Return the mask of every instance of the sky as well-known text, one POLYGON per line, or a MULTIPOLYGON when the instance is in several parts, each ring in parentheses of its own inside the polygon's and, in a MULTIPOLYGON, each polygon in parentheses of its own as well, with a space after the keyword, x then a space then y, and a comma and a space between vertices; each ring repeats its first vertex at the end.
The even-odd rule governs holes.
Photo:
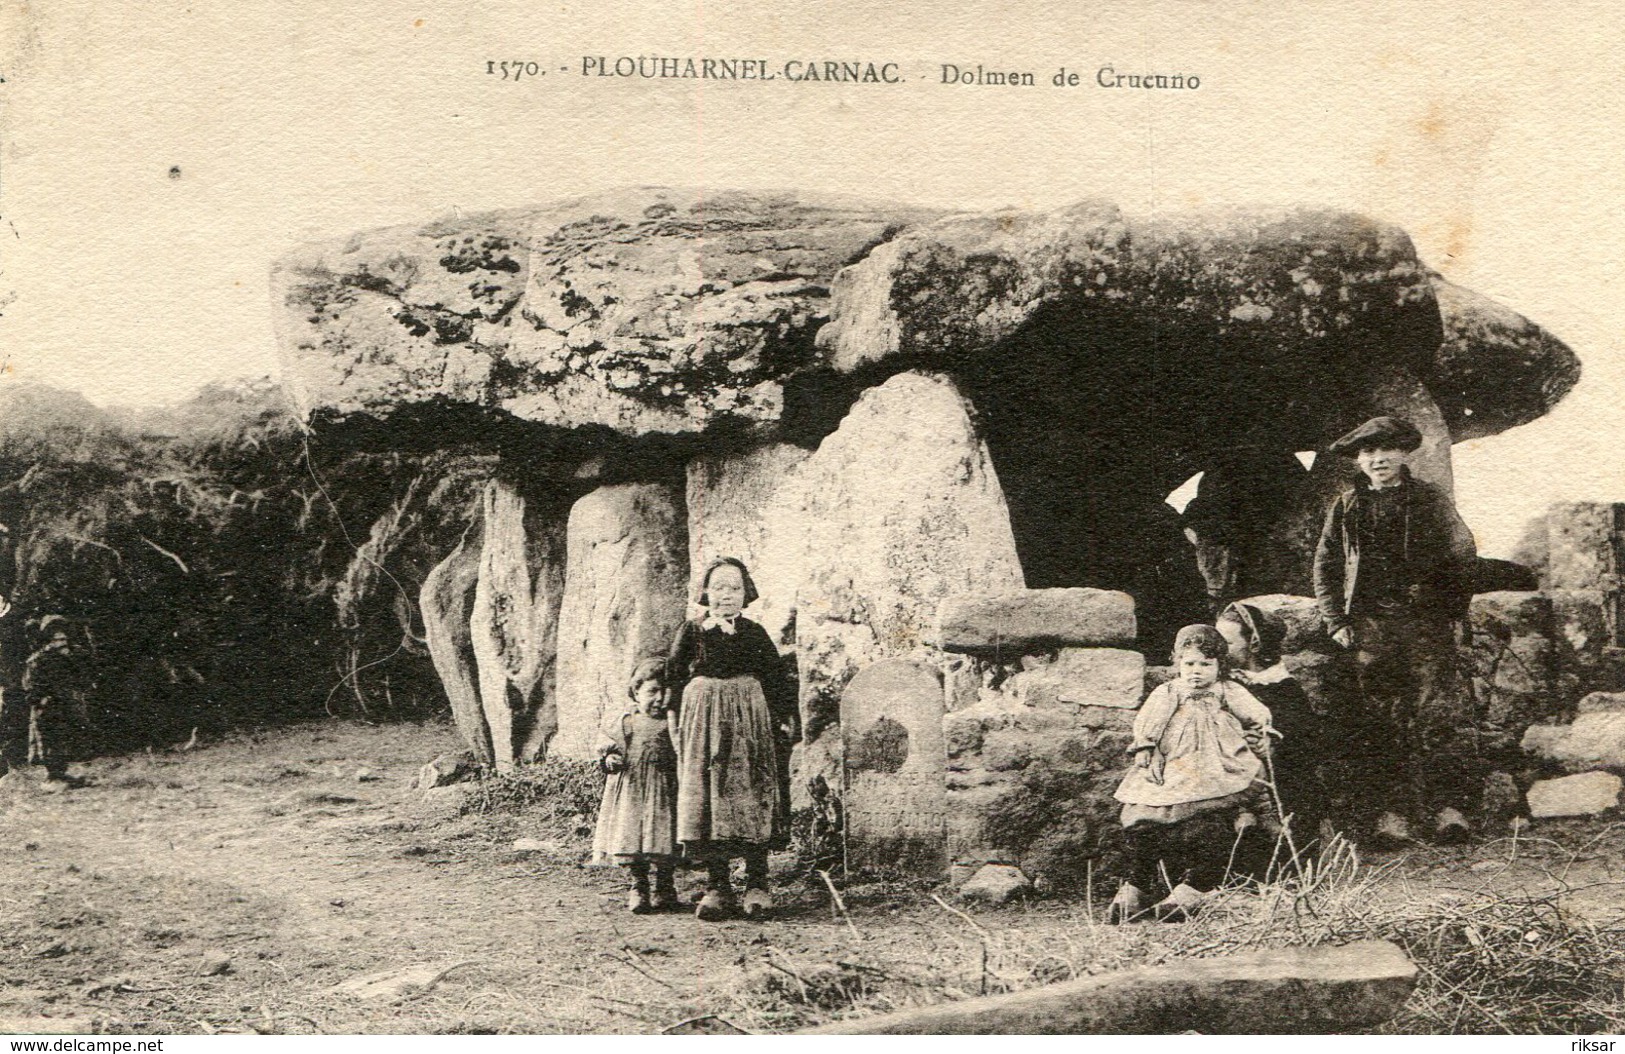
POLYGON ((1300 2, 938 3, 604 3, 243 0, 196 6, 173 0, 0 0, 0 383, 37 379, 79 390, 97 403, 150 404, 181 400, 206 381, 277 372, 268 268, 298 243, 449 214, 532 204, 622 184, 653 184, 830 191, 951 208, 1048 207, 1104 196, 1139 214, 1224 206, 1323 205, 1360 211, 1407 228, 1430 267, 1531 317, 1577 350, 1586 371, 1579 389, 1541 422, 1455 448, 1458 501, 1488 555, 1508 555, 1526 519, 1554 500, 1625 500, 1625 439, 1621 188, 1625 188, 1625 17, 1607 3, 1300 2), (914 79, 898 87, 627 81, 576 76, 583 55, 656 55, 897 61, 914 79), (1104 65, 1200 75, 1197 92, 1107 91, 1090 83, 1104 65), (939 84, 941 64, 1033 70, 1041 87, 1016 90, 939 84), (549 75, 514 83, 486 73, 488 61, 536 61, 549 75), (1061 67, 1084 75, 1075 89, 1047 86, 1061 67))

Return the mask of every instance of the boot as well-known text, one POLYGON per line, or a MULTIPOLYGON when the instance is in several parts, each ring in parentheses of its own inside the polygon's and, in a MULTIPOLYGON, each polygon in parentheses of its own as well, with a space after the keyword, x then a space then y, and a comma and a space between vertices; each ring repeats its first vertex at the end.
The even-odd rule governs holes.
POLYGON ((724 857, 707 862, 708 888, 697 907, 695 916, 703 921, 720 921, 730 918, 736 913, 737 907, 731 886, 730 861, 724 857))
POLYGON ((722 921, 733 917, 736 912, 736 904, 731 892, 712 888, 705 893, 696 909, 696 917, 702 921, 722 921))
POLYGON ((1124 882, 1107 908, 1106 922, 1115 926, 1133 921, 1143 912, 1144 896, 1141 890, 1131 883, 1124 882))
POLYGON ((765 917, 773 908, 773 902, 770 894, 765 888, 753 887, 747 889, 741 901, 741 908, 746 918, 754 921, 758 921, 765 917))
POLYGON ((654 911, 668 911, 678 906, 679 898, 674 881, 674 875, 670 866, 655 868, 655 884, 651 904, 654 911))
POLYGON ((633 878, 634 886, 628 893, 627 904, 628 910, 634 914, 647 914, 652 910, 649 892, 649 868, 646 862, 638 861, 629 865, 629 870, 633 878))

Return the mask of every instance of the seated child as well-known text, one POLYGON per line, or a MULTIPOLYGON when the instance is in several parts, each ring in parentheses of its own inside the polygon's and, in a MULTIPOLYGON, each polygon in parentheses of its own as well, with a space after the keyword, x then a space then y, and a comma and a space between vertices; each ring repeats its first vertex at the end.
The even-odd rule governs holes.
POLYGON ((1280 742, 1272 746, 1269 766, 1283 818, 1289 819, 1293 850, 1314 853, 1322 823, 1328 816, 1329 789, 1322 770, 1333 761, 1338 748, 1330 720, 1314 713, 1307 694, 1282 661, 1281 649, 1287 629, 1281 618, 1247 602, 1234 602, 1221 611, 1215 625, 1227 643, 1235 680, 1247 688, 1269 711, 1280 742))
POLYGON ((617 863, 627 868, 633 880, 627 906, 636 915, 678 906, 673 873, 677 859, 676 826, 677 771, 676 754, 667 718, 665 663, 663 659, 645 659, 635 667, 627 692, 636 706, 604 728, 605 738, 600 746, 601 764, 607 776, 593 843, 594 863, 617 863), (651 864, 656 878, 652 895, 650 887, 651 864))
POLYGON ((1172 656, 1177 678, 1152 692, 1136 716, 1131 750, 1134 761, 1114 796, 1124 804, 1121 817, 1131 858, 1131 873, 1108 909, 1108 922, 1125 922, 1142 915, 1147 892, 1158 887, 1162 874, 1172 889, 1151 909, 1157 918, 1172 921, 1192 916, 1225 875, 1240 813, 1259 800, 1271 717, 1268 709, 1229 676, 1228 647, 1216 628, 1207 625, 1187 626, 1177 634, 1172 656))

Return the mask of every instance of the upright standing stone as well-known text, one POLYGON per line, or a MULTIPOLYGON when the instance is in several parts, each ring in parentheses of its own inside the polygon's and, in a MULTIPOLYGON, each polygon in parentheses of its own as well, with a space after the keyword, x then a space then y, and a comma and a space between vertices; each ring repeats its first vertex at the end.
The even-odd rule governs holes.
POLYGON ((715 557, 732 556, 745 560, 762 596, 746 615, 762 623, 774 641, 784 643, 794 604, 800 569, 798 557, 800 530, 789 537, 770 535, 765 514, 780 486, 812 452, 790 444, 774 443, 744 451, 700 456, 689 462, 687 473, 687 504, 692 596, 698 594, 698 577, 715 557))
POLYGON ((1614 585, 1613 577, 1619 570, 1620 520, 1625 517, 1625 504, 1593 502, 1573 502, 1552 504, 1547 519, 1548 557, 1545 586, 1550 589, 1567 590, 1611 589, 1614 585))
POLYGON ((531 760, 557 722, 553 702, 559 609, 563 595, 565 538, 562 508, 553 516, 506 483, 494 481, 487 485, 482 497, 484 536, 470 619, 471 643, 478 667, 481 709, 490 735, 494 763, 498 771, 510 771, 516 762, 531 760))
POLYGON ((1625 570, 1625 503, 1578 502, 1554 504, 1549 510, 1547 522, 1548 554, 1544 586, 1553 590, 1600 590, 1604 596, 1603 608, 1609 645, 1625 644, 1625 595, 1621 583, 1625 570))
POLYGON ((1465 655, 1472 678, 1478 728, 1487 745, 1497 749, 1515 746, 1527 728, 1537 721, 1553 716, 1559 707, 1553 602, 1542 593, 1504 591, 1479 594, 1472 598, 1469 619, 1473 634, 1465 655))
POLYGON ((661 484, 619 484, 600 488, 578 500, 568 516, 565 592, 559 615, 558 656, 558 729, 549 749, 550 756, 581 760, 595 756, 594 744, 603 722, 628 704, 625 684, 634 664, 643 657, 665 654, 684 616, 688 575, 686 518, 680 488, 661 484))
POLYGON ((1024 582, 1004 497, 987 449, 975 427, 971 407, 949 378, 906 372, 863 393, 841 424, 781 485, 767 517, 767 529, 789 575, 797 578, 795 625, 803 714, 811 739, 802 752, 810 758, 824 757, 812 733, 834 722, 842 688, 859 668, 883 658, 907 656, 923 645, 940 599, 955 593, 996 593, 1022 589, 1024 582))
POLYGON ((490 733, 481 707, 475 656, 471 639, 470 618, 481 560, 481 535, 472 527, 452 552, 426 576, 420 592, 420 606, 425 628, 425 639, 432 662, 450 701, 454 724, 482 766, 491 764, 493 755, 490 733))
POLYGON ((849 867, 894 866, 922 873, 939 873, 945 868, 946 750, 943 732, 944 696, 940 673, 930 665, 904 660, 882 660, 861 670, 846 686, 841 701, 841 723, 844 745, 846 841, 849 867))

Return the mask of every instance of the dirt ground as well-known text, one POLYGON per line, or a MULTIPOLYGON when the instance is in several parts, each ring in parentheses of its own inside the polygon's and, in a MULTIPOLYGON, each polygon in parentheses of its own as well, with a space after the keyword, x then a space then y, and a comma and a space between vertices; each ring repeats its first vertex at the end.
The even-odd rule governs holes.
MULTIPOLYGON (((848 919, 837 915, 821 891, 797 885, 772 922, 703 924, 686 914, 630 916, 622 879, 614 870, 582 867, 586 841, 545 831, 526 813, 483 813, 458 807, 464 792, 426 796, 410 785, 423 762, 458 745, 450 726, 324 723, 154 754, 102 759, 77 768, 86 785, 58 792, 13 774, 0 789, 0 1031, 207 1033, 215 1032, 322 1033, 652 1032, 696 1016, 715 1015, 753 1033, 789 1030, 856 1006, 881 1009, 909 1001, 900 991, 932 991, 948 998, 1068 977, 1098 931, 1085 902, 1040 901, 1009 908, 974 908, 922 887, 879 885, 847 889, 848 919), (356 991, 370 975, 405 975, 356 991), (521 838, 539 839, 541 848, 516 850, 521 838)), ((1386 896, 1426 897, 1486 886, 1541 892, 1569 888, 1564 906, 1600 921, 1625 913, 1625 836, 1618 825, 1592 822, 1538 826, 1524 835, 1452 849, 1423 849, 1387 861, 1386 896)), ((1132 958, 1134 938, 1118 945, 1132 958)))

